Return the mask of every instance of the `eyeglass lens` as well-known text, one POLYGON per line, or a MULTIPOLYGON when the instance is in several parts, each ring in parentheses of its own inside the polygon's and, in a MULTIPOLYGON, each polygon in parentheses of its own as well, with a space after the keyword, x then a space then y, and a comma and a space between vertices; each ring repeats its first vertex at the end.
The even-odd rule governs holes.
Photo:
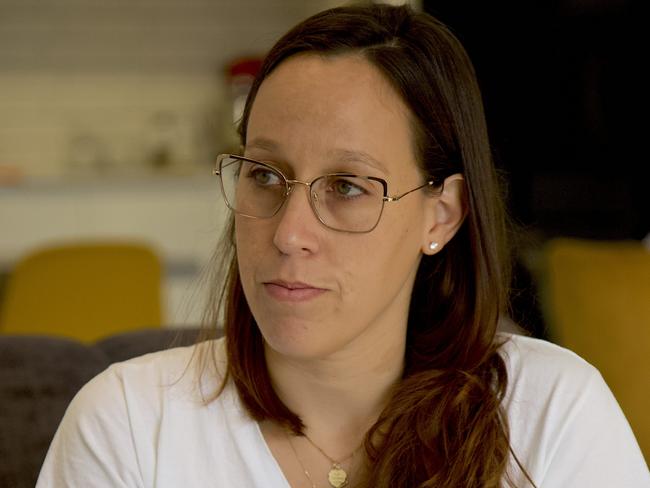
MULTIPOLYGON (((310 202, 313 210, 321 222, 331 228, 344 231, 361 232, 369 231, 377 224, 383 209, 384 186, 379 182, 366 177, 343 174, 333 174, 322 176, 314 180, 310 187, 310 202)), ((283 204, 289 192, 289 184, 283 174, 273 167, 232 157, 226 157, 221 162, 220 172, 224 196, 230 208, 239 213, 250 217, 265 218, 273 216, 283 204)))

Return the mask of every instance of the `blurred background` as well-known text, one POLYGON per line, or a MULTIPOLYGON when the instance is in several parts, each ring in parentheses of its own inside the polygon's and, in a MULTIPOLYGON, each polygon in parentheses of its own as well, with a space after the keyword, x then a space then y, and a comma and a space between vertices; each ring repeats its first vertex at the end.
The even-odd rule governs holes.
POLYGON ((226 214, 215 178, 211 174, 216 153, 237 150, 233 121, 237 116, 260 58, 282 33, 308 15, 343 2, 324 0, 135 0, 0 0, 0 277, 0 290, 18 259, 45 246, 76 241, 133 240, 151 245, 163 262, 163 323, 168 324, 196 324, 204 305, 197 293, 196 279, 214 247, 226 214))
MULTIPOLYGON (((234 127, 260 59, 278 37, 297 22, 318 11, 347 2, 333 0, 0 0, 0 400, 0 486, 32 486, 53 432, 70 398, 83 383, 111 362, 169 346, 169 332, 190 332, 182 342, 192 343, 210 290, 202 280, 227 216, 212 169, 216 154, 238 150, 234 127)), ((643 36, 639 3, 628 0, 544 0, 488 2, 461 0, 417 0, 408 3, 440 18, 459 36, 474 62, 483 93, 495 161, 503 176, 510 213, 514 219, 515 269, 512 311, 503 324, 571 348, 598 367, 626 412, 648 459, 650 451, 650 257, 650 209, 645 172, 645 75, 641 75, 643 36)))
MULTIPOLYGON (((549 239, 564 237, 602 241, 623 240, 641 241, 650 231, 650 203, 643 169, 647 164, 644 146, 646 124, 641 123, 647 82, 640 63, 645 35, 640 23, 640 2, 628 0, 535 0, 523 2, 476 2, 465 0, 424 0, 424 9, 442 20, 456 33, 473 60, 482 90, 495 161, 503 172, 508 190, 509 209, 518 228, 514 237, 517 261, 513 293, 514 317, 536 335, 544 337, 552 336, 541 313, 537 295, 540 276, 531 276, 540 269, 539 253, 549 239)), ((650 286, 649 271, 643 285, 650 286)), ((643 325, 650 327, 650 316, 643 325)))
MULTIPOLYGON (((225 212, 210 171, 215 154, 238 148, 233 126, 260 58, 278 36, 305 16, 346 2, 331 0, 139 0, 134 2, 122 0, 0 0, 0 277, 0 289, 15 262, 29 251, 58 242, 112 238, 136 239, 151 244, 164 262, 163 321, 167 324, 196 323, 202 305, 196 296, 186 300, 223 224, 225 212)), ((558 236, 604 239, 642 239, 650 229, 650 209, 641 172, 643 127, 636 116, 643 81, 638 64, 641 46, 636 3, 624 0, 577 1, 573 0, 486 3, 461 0, 421 0, 410 4, 438 16, 457 34, 473 58, 482 87, 496 162, 504 173, 512 216, 521 227, 516 237, 521 265, 542 241, 558 236)), ((544 335, 544 322, 536 307, 527 267, 519 266, 515 315, 538 335, 544 335)))

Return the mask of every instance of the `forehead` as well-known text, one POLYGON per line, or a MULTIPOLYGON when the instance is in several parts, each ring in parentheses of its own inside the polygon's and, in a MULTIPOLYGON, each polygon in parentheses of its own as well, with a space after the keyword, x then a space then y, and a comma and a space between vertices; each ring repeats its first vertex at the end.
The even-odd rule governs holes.
POLYGON ((290 160, 294 158, 312 161, 326 160, 333 155, 345 152, 363 152, 384 164, 387 173, 398 172, 399 166, 408 161, 414 162, 410 112, 391 84, 379 70, 360 55, 323 56, 312 54, 303 54, 285 60, 262 83, 252 107, 247 129, 247 151, 268 151, 269 144, 257 144, 256 141, 273 141, 273 153, 290 160))

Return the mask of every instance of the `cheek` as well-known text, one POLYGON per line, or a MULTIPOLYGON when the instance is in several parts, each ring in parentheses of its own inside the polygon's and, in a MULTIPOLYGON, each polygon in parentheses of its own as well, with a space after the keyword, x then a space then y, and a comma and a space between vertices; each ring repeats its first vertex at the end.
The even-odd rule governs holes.
POLYGON ((385 220, 381 229, 382 238, 375 248, 365 250, 367 256, 373 256, 376 260, 371 269, 372 276, 367 279, 372 279, 374 288, 379 287, 387 292, 396 291, 396 287, 401 287, 417 266, 421 252, 421 229, 422 223, 418 212, 392 212, 385 220))
POLYGON ((353 301, 371 302, 388 300, 388 297, 397 294, 419 262, 420 251, 419 232, 415 230, 416 225, 408 225, 403 218, 394 220, 386 219, 385 225, 377 227, 377 235, 369 234, 367 240, 355 242, 338 254, 340 263, 331 263, 333 267, 342 270, 340 275, 343 296, 353 301))
POLYGON ((264 232, 264 226, 259 225, 259 221, 252 221, 240 217, 236 217, 235 224, 235 237, 237 258, 240 275, 244 287, 253 280, 254 272, 258 265, 258 261, 262 258, 263 253, 262 248, 265 241, 264 232))

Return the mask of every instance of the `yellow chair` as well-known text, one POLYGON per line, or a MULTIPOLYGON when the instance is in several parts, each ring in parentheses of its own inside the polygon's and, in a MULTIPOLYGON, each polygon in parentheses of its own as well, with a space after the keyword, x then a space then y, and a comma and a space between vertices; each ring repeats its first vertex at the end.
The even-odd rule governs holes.
POLYGON ((570 239, 557 239, 549 241, 543 253, 544 261, 541 293, 541 303, 553 339, 582 356, 598 368, 615 395, 631 425, 647 460, 650 460, 650 252, 636 241, 613 242, 570 239))
POLYGON ((90 342, 111 334, 144 327, 156 327, 161 325, 161 265, 159 259, 147 246, 128 243, 87 243, 64 245, 47 248, 30 254, 17 263, 6 283, 5 294, 0 311, 0 332, 10 334, 55 334, 90 342))

